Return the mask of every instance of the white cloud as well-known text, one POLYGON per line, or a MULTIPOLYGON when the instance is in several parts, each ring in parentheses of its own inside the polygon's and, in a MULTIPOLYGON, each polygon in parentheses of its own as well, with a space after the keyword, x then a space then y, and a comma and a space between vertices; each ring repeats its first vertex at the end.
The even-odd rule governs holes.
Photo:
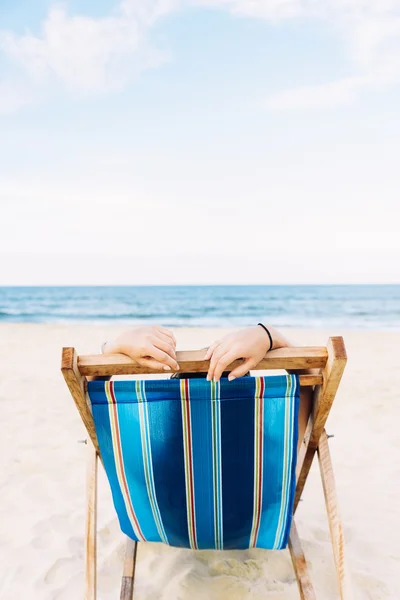
POLYGON ((378 18, 393 14, 399 9, 399 0, 353 0, 197 0, 197 4, 206 4, 210 6, 224 7, 232 11, 233 13, 271 20, 279 20, 299 17, 304 18, 327 19, 345 23, 356 22, 370 17, 378 18))
POLYGON ((301 0, 197 0, 196 3, 204 6, 225 8, 238 15, 242 15, 269 20, 279 20, 296 17, 303 11, 301 0))
POLYGON ((294 18, 311 19, 327 23, 336 29, 347 49, 354 71, 353 75, 337 81, 328 81, 318 85, 304 86, 274 93, 266 100, 266 107, 270 110, 282 110, 327 109, 350 104, 363 92, 389 87, 400 82, 400 0, 197 0, 200 4, 227 9, 235 15, 267 20, 275 22, 294 18))
MULTIPOLYGON (((159 64, 166 58, 163 54, 150 46, 146 38, 147 31, 155 21, 172 7, 164 0, 146 1, 139 3, 133 0, 126 0, 120 4, 118 13, 112 16, 97 18, 78 15, 69 16, 63 6, 53 6, 44 20, 40 36, 28 33, 21 36, 8 32, 0 32, 0 47, 9 58, 19 64, 37 88, 53 79, 74 94, 87 94, 118 90, 142 70, 159 64)), ((22 101, 16 94, 15 101, 16 106, 22 101)))
POLYGON ((324 2, 316 2, 312 0, 275 0, 271 2, 267 0, 254 1, 248 0, 210 0, 217 4, 229 4, 233 12, 257 18, 287 18, 300 17, 306 19, 317 19, 328 23, 335 28, 346 47, 353 69, 353 75, 334 81, 329 81, 319 84, 299 87, 272 94, 266 101, 266 107, 271 110, 281 110, 328 109, 353 103, 362 93, 387 88, 400 83, 400 0, 328 0, 324 2))
POLYGON ((55 82, 74 95, 96 94, 123 89, 141 70, 161 64, 168 57, 149 43, 148 34, 154 23, 164 15, 186 4, 222 8, 236 15, 276 22, 296 18, 322 21, 335 28, 346 47, 354 72, 346 78, 277 92, 267 99, 266 105, 269 110, 326 109, 353 103, 361 93, 394 85, 400 82, 400 0, 300 0, 123 0, 114 14, 97 18, 80 15, 69 15, 63 6, 57 4, 51 8, 42 25, 40 35, 27 34, 18 35, 0 30, 0 48, 9 59, 19 65, 26 75, 30 90, 28 94, 12 81, 1 83, 0 113, 16 110, 32 100, 35 95, 49 89, 55 82))
POLYGON ((294 88, 284 91, 278 92, 270 96, 266 101, 266 109, 277 111, 298 110, 309 110, 328 109, 351 104, 355 99, 360 90, 369 86, 370 82, 367 78, 359 77, 350 77, 318 85, 311 85, 294 88))

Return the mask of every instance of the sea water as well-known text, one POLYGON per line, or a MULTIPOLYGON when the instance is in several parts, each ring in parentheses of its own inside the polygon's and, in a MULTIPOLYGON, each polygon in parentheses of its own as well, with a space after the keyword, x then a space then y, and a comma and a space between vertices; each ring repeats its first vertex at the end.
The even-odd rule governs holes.
POLYGON ((400 285, 309 285, 225 286, 128 286, 92 287, 0 287, 0 322, 95 322, 114 321, 135 325, 147 323, 155 323, 167 326, 244 326, 256 323, 261 320, 279 327, 315 328, 337 326, 341 328, 364 329, 400 329, 400 285))

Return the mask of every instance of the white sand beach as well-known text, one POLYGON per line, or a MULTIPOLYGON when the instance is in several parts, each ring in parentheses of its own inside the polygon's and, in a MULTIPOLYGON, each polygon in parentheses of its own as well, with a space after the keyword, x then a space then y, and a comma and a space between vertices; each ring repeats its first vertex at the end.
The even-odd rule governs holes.
MULTIPOLYGON (((122 326, 3 324, 0 328, 0 396, 1 418, 0 457, 0 600, 71 600, 83 597, 83 549, 86 446, 77 442, 87 436, 60 372, 61 346, 75 346, 79 353, 97 352, 101 342, 120 330, 122 326)), ((331 446, 346 540, 356 599, 375 600, 400 598, 400 443, 399 426, 400 332, 289 331, 289 336, 301 345, 325 344, 329 334, 344 336, 349 358, 343 381, 327 425, 327 432, 334 435, 331 446)), ((135 600, 262 600, 298 599, 298 591, 288 551, 268 552, 262 550, 196 553, 148 543, 139 547, 136 579, 135 600)), ((297 516, 298 527, 318 599, 331 600, 338 598, 328 526, 317 464, 315 462, 297 516)), ((104 474, 100 472, 98 535, 98 599, 106 600, 119 598, 124 540, 117 523, 104 474)), ((199 348, 218 338, 224 330, 188 329, 176 329, 179 350, 199 348)))

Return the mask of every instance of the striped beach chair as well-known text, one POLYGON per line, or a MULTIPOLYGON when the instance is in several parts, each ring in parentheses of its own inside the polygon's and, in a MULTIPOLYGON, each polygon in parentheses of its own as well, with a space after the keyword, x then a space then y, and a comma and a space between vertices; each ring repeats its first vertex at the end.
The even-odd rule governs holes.
MULTIPOLYGON (((137 542, 153 541, 195 550, 210 549, 220 550, 253 548, 284 549, 289 546, 301 598, 309 600, 315 597, 293 517, 302 493, 315 453, 318 453, 341 598, 351 599, 350 579, 345 563, 343 533, 339 518, 327 437, 324 427, 346 363, 346 355, 342 338, 331 338, 327 347, 289 348, 271 351, 256 369, 287 369, 287 374, 247 377, 228 382, 226 378, 217 383, 197 378, 111 380, 112 375, 142 375, 150 372, 123 355, 97 355, 77 356, 74 348, 63 348, 62 371, 90 438, 87 488, 86 563, 85 600, 96 599, 96 556, 97 464, 100 459, 106 471, 121 529, 128 538, 120 598, 132 600, 137 542), (301 386, 313 386, 313 407, 299 452, 298 447, 298 415, 301 386), (314 374, 302 374, 302 370, 316 367, 319 371, 314 374)), ((202 351, 176 353, 182 373, 197 373, 209 370, 202 351)))

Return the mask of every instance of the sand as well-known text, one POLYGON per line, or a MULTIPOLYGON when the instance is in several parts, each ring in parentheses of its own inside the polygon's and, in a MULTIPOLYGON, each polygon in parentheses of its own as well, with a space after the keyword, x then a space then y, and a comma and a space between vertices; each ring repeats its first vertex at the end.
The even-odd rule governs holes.
MULTIPOLYGON (((84 508, 86 446, 77 442, 87 436, 60 373, 60 353, 62 345, 74 345, 80 353, 97 352, 101 341, 120 331, 122 327, 62 325, 2 324, 0 328, 0 396, 1 418, 0 461, 0 599, 7 600, 23 598, 50 600, 70 600, 82 597, 84 508)), ((357 600, 400 598, 400 449, 399 420, 400 333, 368 332, 343 332, 348 350, 349 363, 326 430, 335 435, 331 445, 350 564, 357 600)), ((298 593, 288 551, 268 552, 257 550, 220 553, 211 551, 194 553, 157 544, 146 544, 139 547, 135 600, 187 600, 298 599, 298 593)), ((322 492, 318 470, 315 463, 297 515, 298 527, 318 598, 333 600, 338 596, 322 492)), ((114 515, 110 495, 104 475, 100 472, 98 535, 98 599, 105 600, 118 598, 124 542, 114 515)), ((199 348, 220 337, 222 330, 181 329, 176 331, 179 349, 199 348)), ((292 331, 290 336, 301 344, 324 344, 330 332, 314 331, 292 331)))

